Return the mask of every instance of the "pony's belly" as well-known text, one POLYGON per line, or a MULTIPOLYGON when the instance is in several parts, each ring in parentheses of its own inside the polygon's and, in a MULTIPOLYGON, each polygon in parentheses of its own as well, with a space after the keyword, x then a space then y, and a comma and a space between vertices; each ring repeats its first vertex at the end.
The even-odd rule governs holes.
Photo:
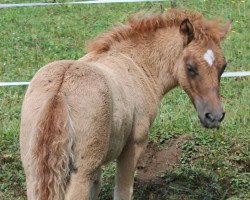
POLYGON ((117 158, 121 153, 123 149, 126 144, 127 140, 130 135, 132 129, 133 121, 133 116, 132 112, 129 112, 130 109, 123 107, 125 109, 121 109, 120 112, 115 112, 114 114, 112 126, 112 131, 110 135, 109 143, 109 147, 107 155, 105 162, 108 162, 113 160, 117 158))

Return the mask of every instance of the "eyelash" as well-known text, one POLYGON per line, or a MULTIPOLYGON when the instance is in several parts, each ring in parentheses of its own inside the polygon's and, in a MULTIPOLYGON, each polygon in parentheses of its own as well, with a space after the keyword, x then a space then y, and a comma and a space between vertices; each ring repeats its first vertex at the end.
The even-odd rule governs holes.
POLYGON ((198 74, 196 69, 193 65, 189 64, 187 64, 187 68, 188 74, 192 77, 193 77, 198 74))

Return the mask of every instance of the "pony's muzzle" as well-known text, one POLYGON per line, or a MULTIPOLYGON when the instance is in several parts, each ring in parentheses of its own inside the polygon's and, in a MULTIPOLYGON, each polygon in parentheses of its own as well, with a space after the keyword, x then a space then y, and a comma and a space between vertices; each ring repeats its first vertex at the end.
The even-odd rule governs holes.
POLYGON ((194 102, 196 110, 197 110, 200 121, 205 128, 218 128, 223 120, 225 116, 225 113, 219 101, 217 102, 217 106, 212 105, 207 102, 200 99, 195 99, 195 102, 194 102))
POLYGON ((223 111, 224 112, 217 113, 215 114, 210 112, 206 112, 203 117, 199 117, 201 121, 201 122, 205 128, 218 128, 220 124, 223 120, 225 116, 225 112, 223 111))

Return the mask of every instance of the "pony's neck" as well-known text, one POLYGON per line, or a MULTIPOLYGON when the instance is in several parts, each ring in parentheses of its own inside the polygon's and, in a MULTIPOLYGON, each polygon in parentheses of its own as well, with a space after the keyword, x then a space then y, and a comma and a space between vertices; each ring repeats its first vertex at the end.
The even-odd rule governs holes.
POLYGON ((122 46, 120 49, 118 45, 117 47, 121 53, 128 55, 140 68, 142 68, 145 74, 148 78, 152 85, 153 89, 159 98, 162 98, 168 91, 177 86, 178 82, 175 75, 175 71, 174 67, 181 55, 183 50, 183 42, 180 34, 178 28, 170 28, 168 29, 161 29, 156 32, 153 36, 142 38, 135 41, 131 40, 127 41, 127 44, 122 44, 123 48, 122 46))

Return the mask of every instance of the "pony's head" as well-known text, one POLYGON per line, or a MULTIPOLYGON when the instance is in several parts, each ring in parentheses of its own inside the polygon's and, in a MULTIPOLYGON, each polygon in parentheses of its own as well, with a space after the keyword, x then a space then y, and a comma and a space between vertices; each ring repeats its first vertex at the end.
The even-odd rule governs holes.
POLYGON ((210 21, 203 23, 192 24, 188 19, 182 21, 180 28, 180 32, 183 37, 183 41, 184 48, 183 55, 180 61, 178 68, 177 78, 180 85, 190 97, 198 113, 199 118, 204 127, 209 128, 218 128, 225 115, 225 112, 222 107, 220 100, 220 78, 227 64, 220 45, 220 41, 225 37, 231 26, 231 22, 229 22, 224 26, 220 28, 216 22, 210 21))

